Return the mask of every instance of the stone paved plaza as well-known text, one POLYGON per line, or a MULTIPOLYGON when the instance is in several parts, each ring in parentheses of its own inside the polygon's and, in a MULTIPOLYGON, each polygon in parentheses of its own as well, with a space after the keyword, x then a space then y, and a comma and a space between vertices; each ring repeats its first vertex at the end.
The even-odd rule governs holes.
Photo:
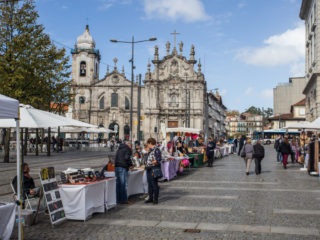
MULTIPOLYGON (((103 214, 94 214, 87 222, 77 221, 68 221, 59 226, 52 228, 48 216, 41 216, 37 225, 24 228, 24 239, 34 240, 51 239, 186 239, 268 239, 273 240, 314 239, 320 239, 320 184, 318 178, 309 176, 304 172, 300 172, 298 164, 289 164, 288 169, 284 170, 281 165, 275 162, 275 153, 272 147, 266 147, 267 158, 262 161, 262 175, 256 176, 253 171, 254 163, 251 167, 251 174, 247 177, 244 172, 244 161, 235 154, 215 161, 213 169, 205 167, 187 170, 175 180, 161 184, 159 204, 155 206, 143 204, 143 196, 135 196, 130 199, 135 203, 129 206, 119 206, 103 214), (185 229, 197 229, 197 233, 185 232, 185 229)), ((94 156, 92 162, 97 165, 99 156, 94 156)), ((17 231, 15 228, 12 239, 16 239, 17 231)), ((87 165, 91 166, 91 161, 86 161, 87 165)))

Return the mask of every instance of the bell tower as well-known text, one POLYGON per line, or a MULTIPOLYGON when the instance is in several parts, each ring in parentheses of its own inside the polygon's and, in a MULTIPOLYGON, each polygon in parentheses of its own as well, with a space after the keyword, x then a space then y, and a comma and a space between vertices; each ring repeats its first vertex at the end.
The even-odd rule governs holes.
POLYGON ((100 54, 98 49, 95 49, 95 42, 90 34, 88 25, 87 24, 84 33, 78 37, 74 49, 71 50, 72 56, 72 80, 74 85, 91 85, 95 82, 99 80, 99 74, 100 54))

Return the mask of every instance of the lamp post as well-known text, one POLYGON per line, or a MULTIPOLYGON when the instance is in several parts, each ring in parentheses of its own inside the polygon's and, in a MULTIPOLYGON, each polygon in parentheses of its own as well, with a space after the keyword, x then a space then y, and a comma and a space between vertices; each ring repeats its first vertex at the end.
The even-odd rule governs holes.
POLYGON ((131 59, 128 61, 131 62, 131 84, 130 109, 130 139, 133 144, 133 130, 132 132, 133 126, 133 94, 134 76, 134 67, 135 69, 134 62, 134 44, 143 42, 152 41, 156 41, 157 39, 158 38, 153 37, 146 40, 142 40, 136 41, 134 40, 134 36, 132 36, 132 40, 130 41, 122 41, 115 39, 111 39, 110 41, 114 43, 124 43, 131 44, 132 52, 131 59))

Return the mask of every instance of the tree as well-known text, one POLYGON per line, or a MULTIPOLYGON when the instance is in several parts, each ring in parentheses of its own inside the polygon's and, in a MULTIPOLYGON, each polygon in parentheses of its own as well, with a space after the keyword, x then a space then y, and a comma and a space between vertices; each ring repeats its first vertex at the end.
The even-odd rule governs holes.
POLYGON ((71 97, 69 91, 71 82, 69 79, 69 58, 65 56, 65 49, 58 49, 50 39, 49 35, 45 33, 43 25, 36 23, 39 16, 32 0, 26 0, 22 3, 15 6, 12 4, 4 4, 0 5, 0 87, 1 85, 0 93, 17 99, 22 103, 31 105, 44 110, 50 110, 50 102, 60 102, 69 103, 71 97))
MULTIPOLYGON (((32 0, 25 0, 21 3, 15 3, 18 1, 8 1, 0 4, 0 93, 17 99, 22 103, 31 105, 37 108, 50 111, 51 102, 68 104, 71 100, 71 96, 69 90, 71 82, 69 78, 70 74, 69 69, 69 58, 65 56, 65 49, 58 49, 51 40, 48 34, 45 33, 43 25, 37 23, 38 15, 32 0)), ((8 145, 10 137, 7 137, 5 145, 8 145)), ((4 161, 10 161, 7 156, 4 161)))
POLYGON ((245 113, 249 113, 254 114, 262 115, 262 110, 259 108, 252 106, 246 110, 245 113))
POLYGON ((229 110, 231 111, 227 111, 226 114, 228 116, 240 116, 240 114, 238 110, 229 110))

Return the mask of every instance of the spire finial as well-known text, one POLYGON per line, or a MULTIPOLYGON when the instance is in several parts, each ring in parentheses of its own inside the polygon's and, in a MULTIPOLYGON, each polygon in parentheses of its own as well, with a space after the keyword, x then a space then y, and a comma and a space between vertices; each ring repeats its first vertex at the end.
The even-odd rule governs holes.
POLYGON ((190 60, 194 60, 193 61, 195 60, 194 55, 195 57, 195 48, 193 44, 192 43, 190 55, 190 60))
POLYGON ((167 57, 169 55, 170 51, 170 43, 168 40, 166 43, 166 47, 167 57))
POLYGON ((107 65, 107 74, 109 74, 109 65, 107 65))
POLYGON ((149 74, 151 70, 151 65, 150 60, 149 58, 148 61, 147 68, 149 74))
POLYGON ((159 49, 157 45, 155 45, 154 59, 154 60, 158 60, 159 58, 159 52, 158 51, 159 49))
POLYGON ((122 64, 122 74, 125 74, 124 64, 123 66, 122 64))
POLYGON ((198 69, 199 74, 201 71, 201 65, 202 67, 200 60, 199 58, 198 69))
POLYGON ((182 57, 183 53, 183 45, 184 45, 182 41, 179 43, 180 56, 181 55, 182 57))
POLYGON ((117 63, 118 59, 116 58, 113 59, 114 63, 114 70, 117 70, 117 63))
POLYGON ((176 49, 176 35, 181 34, 177 32, 176 31, 175 29, 174 32, 173 32, 169 34, 174 35, 174 49, 176 49))

